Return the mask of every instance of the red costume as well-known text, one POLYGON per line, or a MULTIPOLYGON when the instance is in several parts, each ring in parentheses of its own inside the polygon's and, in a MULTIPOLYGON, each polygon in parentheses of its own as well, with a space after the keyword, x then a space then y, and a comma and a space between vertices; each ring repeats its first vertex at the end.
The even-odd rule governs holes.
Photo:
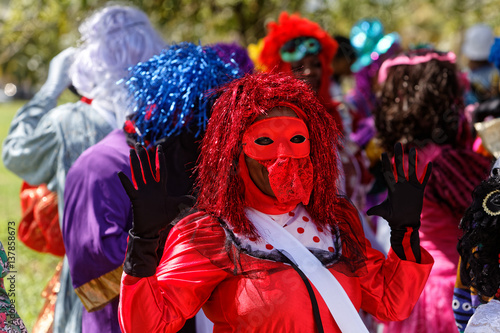
POLYGON ((317 40, 321 46, 321 51, 317 54, 322 66, 322 73, 321 82, 317 96, 326 109, 329 114, 333 116, 338 127, 342 128, 342 120, 337 109, 338 102, 334 102, 331 97, 329 92, 330 80, 334 70, 332 67, 332 60, 338 48, 338 43, 324 30, 316 23, 301 17, 297 14, 290 15, 286 12, 281 12, 278 22, 270 22, 267 27, 269 31, 267 36, 263 40, 264 44, 261 52, 259 56, 259 61, 264 67, 266 71, 292 72, 290 63, 282 60, 280 56, 280 48, 287 42, 295 38, 302 37, 311 37, 317 40))
MULTIPOLYGON (((215 265, 200 252, 224 253, 226 235, 218 221, 199 213, 180 221, 170 233, 162 260, 155 276, 140 279, 124 274, 122 281, 120 307, 120 322, 123 332, 177 332, 187 318, 194 316, 202 305, 206 315, 214 323, 214 332, 312 332, 314 325, 310 299, 305 287, 297 273, 288 265, 243 255, 250 274, 262 274, 262 278, 256 277, 248 278, 243 274, 235 275, 215 265), (191 241, 193 237, 206 239, 207 242, 195 244, 191 241), (201 231, 202 235, 194 235, 201 231)), ((402 320, 408 317, 422 290, 432 267, 433 259, 426 251, 422 250, 422 264, 401 260, 391 251, 386 260, 381 253, 367 246, 366 276, 350 277, 331 268, 330 270, 340 282, 357 309, 361 308, 382 320, 402 320), (405 288, 407 281, 412 281, 412 289, 405 288)), ((340 332, 321 297, 316 292, 325 332, 340 332)))
MULTIPOLYGON (((121 286, 119 315, 122 332, 175 332, 202 307, 208 318, 213 321, 215 332, 277 332, 313 332, 317 324, 313 314, 313 303, 301 277, 286 261, 279 250, 264 242, 245 212, 249 207, 268 215, 302 243, 339 281, 356 309, 363 309, 381 320, 402 320, 408 316, 419 297, 432 267, 433 258, 420 247, 421 262, 400 259, 401 255, 390 251, 387 260, 383 254, 373 249, 364 237, 357 211, 346 199, 337 196, 334 185, 338 173, 335 150, 338 133, 332 117, 328 115, 307 85, 285 74, 258 74, 244 77, 229 84, 215 104, 209 125, 203 140, 198 180, 199 192, 197 205, 200 211, 181 220, 170 231, 160 263, 154 275, 138 273, 134 276, 124 273, 121 286), (308 184, 288 201, 264 194, 252 181, 245 160, 245 152, 255 154, 258 162, 270 169, 286 159, 295 160, 306 159, 312 168, 291 162, 292 170, 298 174, 311 170, 312 176, 292 179, 312 179, 312 194, 305 199, 302 194, 307 192, 308 184), (258 161, 259 156, 274 157, 274 153, 262 147, 250 150, 241 146, 251 134, 259 131, 260 139, 264 137, 261 125, 279 120, 256 122, 256 118, 287 104, 298 116, 301 121, 287 120, 296 123, 297 130, 310 144, 310 156, 303 157, 307 148, 286 148, 286 143, 275 133, 268 134, 277 144, 277 160, 258 161), (284 158, 281 151, 288 151, 289 157, 284 158), (301 127, 303 122, 308 131, 301 127)), ((340 332, 324 300, 315 287, 314 292, 325 332, 340 332)), ((142 262, 150 260, 155 251, 139 249, 151 239, 137 237, 131 232, 128 249, 142 262)), ((289 172, 284 170, 278 183, 284 185, 289 172)), ((288 134, 296 139, 295 132, 288 134)), ((293 190, 301 187, 289 186, 293 190)))

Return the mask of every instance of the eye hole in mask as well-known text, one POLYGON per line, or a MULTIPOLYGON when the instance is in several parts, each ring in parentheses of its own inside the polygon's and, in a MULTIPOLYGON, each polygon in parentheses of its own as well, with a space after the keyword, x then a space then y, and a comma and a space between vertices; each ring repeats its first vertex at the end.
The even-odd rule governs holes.
POLYGON ((295 136, 290 139, 290 142, 298 144, 301 143, 302 143, 307 139, 302 135, 297 135, 295 136))
POLYGON ((254 142, 258 145, 264 146, 269 145, 275 142, 270 138, 268 137, 261 137, 257 139, 254 142))
MULTIPOLYGON (((271 138, 267 137, 260 137, 254 141, 257 145, 261 145, 264 146, 272 144, 274 142, 271 138)), ((296 135, 290 139, 290 142, 298 144, 301 143, 302 143, 307 139, 302 135, 296 135)))

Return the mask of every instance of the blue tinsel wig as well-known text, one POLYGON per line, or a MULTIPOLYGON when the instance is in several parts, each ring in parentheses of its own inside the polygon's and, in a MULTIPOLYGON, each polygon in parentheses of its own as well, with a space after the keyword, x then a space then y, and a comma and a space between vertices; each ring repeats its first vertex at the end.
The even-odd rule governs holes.
POLYGON ((204 131, 209 117, 212 105, 216 98, 215 89, 243 75, 237 66, 222 61, 213 48, 185 42, 169 46, 159 55, 156 55, 146 62, 140 63, 131 69, 125 84, 134 101, 134 112, 131 118, 125 125, 125 131, 129 133, 135 132, 136 140, 149 148, 154 146, 162 139, 179 134, 183 131, 195 131, 197 136, 204 131))

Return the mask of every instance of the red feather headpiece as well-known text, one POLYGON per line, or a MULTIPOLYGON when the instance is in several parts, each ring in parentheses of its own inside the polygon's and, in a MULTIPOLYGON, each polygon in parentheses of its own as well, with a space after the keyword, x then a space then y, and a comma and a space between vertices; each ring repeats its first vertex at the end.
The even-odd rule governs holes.
POLYGON ((282 60, 280 54, 280 49, 286 42, 299 37, 312 37, 318 40, 321 45, 321 51, 319 55, 323 70, 319 94, 322 103, 330 102, 329 86, 330 78, 333 73, 332 62, 334 56, 338 48, 338 43, 325 31, 316 23, 301 17, 297 14, 290 15, 286 12, 281 12, 278 23, 274 22, 269 23, 267 27, 269 31, 268 35, 264 39, 264 45, 259 57, 259 61, 263 64, 268 71, 276 70, 286 72, 290 72, 291 68, 290 64, 282 60))

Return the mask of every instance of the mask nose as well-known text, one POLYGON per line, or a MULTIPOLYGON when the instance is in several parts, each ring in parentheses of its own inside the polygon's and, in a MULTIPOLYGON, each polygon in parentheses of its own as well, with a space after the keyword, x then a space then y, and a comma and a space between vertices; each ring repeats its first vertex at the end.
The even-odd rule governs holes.
POLYGON ((289 157, 293 156, 293 150, 291 145, 292 143, 287 140, 284 140, 278 143, 277 152, 277 157, 280 158, 289 157))

